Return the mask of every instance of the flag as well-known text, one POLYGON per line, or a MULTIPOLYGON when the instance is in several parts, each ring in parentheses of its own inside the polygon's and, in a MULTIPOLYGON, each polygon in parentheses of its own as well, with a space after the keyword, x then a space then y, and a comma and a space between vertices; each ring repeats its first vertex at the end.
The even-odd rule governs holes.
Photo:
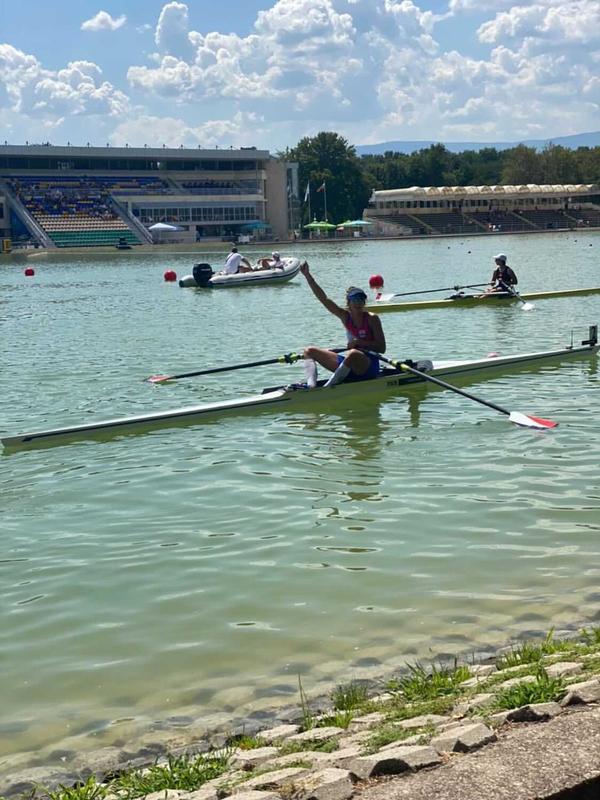
POLYGON ((321 192, 325 190, 326 186, 325 181, 323 181, 322 185, 315 191, 320 192, 321 192))
POLYGON ((305 203, 309 200, 310 192, 310 182, 307 182, 307 184, 304 197, 304 201, 305 203))

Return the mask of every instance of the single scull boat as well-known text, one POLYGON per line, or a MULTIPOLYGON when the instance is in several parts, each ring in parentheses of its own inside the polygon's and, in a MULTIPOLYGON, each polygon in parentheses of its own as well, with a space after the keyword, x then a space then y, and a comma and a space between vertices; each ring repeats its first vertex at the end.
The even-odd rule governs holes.
MULTIPOLYGON (((483 300, 481 294, 456 296, 435 300, 420 300, 405 302, 392 302, 378 301, 368 305, 366 310, 379 314, 389 312, 452 307, 486 307, 493 306, 500 302, 513 302, 519 299, 508 292, 496 292, 486 295, 483 300)), ((600 293, 600 287, 588 287, 590 288, 568 289, 551 291, 519 293, 519 297, 524 301, 530 300, 577 296, 600 293)))
MULTIPOLYGON (((415 385, 427 382, 422 378, 401 370, 384 368, 378 377, 368 380, 344 382, 330 389, 323 389, 324 380, 313 390, 300 389, 289 386, 270 388, 251 396, 129 417, 106 420, 50 430, 32 432, 14 436, 3 437, 1 441, 6 450, 22 449, 64 444, 73 441, 83 441, 126 433, 194 424, 232 414, 236 415, 258 409, 295 411, 318 406, 322 409, 328 402, 375 395, 398 394, 415 385)), ((491 356, 469 360, 434 360, 427 374, 437 376, 470 375, 474 373, 505 370, 512 367, 520 367, 590 355, 599 351, 597 326, 590 326, 588 339, 579 346, 568 346, 561 349, 501 356, 491 356)))

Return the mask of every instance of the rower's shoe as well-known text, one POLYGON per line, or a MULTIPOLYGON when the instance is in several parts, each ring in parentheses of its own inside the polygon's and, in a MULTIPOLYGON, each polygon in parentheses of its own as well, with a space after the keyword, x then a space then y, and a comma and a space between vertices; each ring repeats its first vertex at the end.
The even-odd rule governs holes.
POLYGON ((285 391, 304 391, 315 387, 311 387, 305 382, 298 383, 294 383, 284 386, 285 391))

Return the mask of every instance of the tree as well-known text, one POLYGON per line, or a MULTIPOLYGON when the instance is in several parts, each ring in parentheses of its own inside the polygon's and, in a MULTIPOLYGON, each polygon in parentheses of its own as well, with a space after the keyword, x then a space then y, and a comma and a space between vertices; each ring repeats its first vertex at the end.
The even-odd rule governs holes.
POLYGON ((509 185, 520 185, 530 183, 542 183, 543 179, 542 164, 540 156, 535 149, 521 144, 516 147, 509 150, 505 151, 505 161, 501 177, 501 183, 509 185))
MULTIPOLYGON (((340 222, 346 219, 360 217, 369 200, 370 189, 353 146, 335 132, 320 132, 314 137, 305 137, 293 148, 287 150, 282 155, 286 160, 298 162, 300 186, 302 193, 309 182, 311 187, 311 211, 319 217, 324 218, 325 210, 324 206, 325 192, 316 193, 316 190, 325 183, 328 221, 340 222)), ((308 222, 308 209, 306 204, 303 209, 303 223, 308 222)))

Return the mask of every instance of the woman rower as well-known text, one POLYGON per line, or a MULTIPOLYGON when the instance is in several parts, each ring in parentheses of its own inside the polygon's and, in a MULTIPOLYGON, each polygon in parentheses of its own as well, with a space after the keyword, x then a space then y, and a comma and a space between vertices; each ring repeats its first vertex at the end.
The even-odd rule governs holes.
POLYGON ((348 347, 344 354, 339 354, 327 349, 310 346, 305 349, 304 354, 308 388, 315 388, 317 380, 317 363, 325 367, 333 373, 324 386, 331 387, 350 377, 361 380, 374 377, 379 374, 380 366, 377 356, 368 354, 367 350, 384 353, 386 349, 385 337, 379 317, 364 310, 367 297, 364 291, 356 287, 350 287, 346 292, 346 308, 342 308, 327 296, 310 272, 308 263, 304 262, 300 269, 313 293, 326 309, 340 319, 346 330, 348 347))

